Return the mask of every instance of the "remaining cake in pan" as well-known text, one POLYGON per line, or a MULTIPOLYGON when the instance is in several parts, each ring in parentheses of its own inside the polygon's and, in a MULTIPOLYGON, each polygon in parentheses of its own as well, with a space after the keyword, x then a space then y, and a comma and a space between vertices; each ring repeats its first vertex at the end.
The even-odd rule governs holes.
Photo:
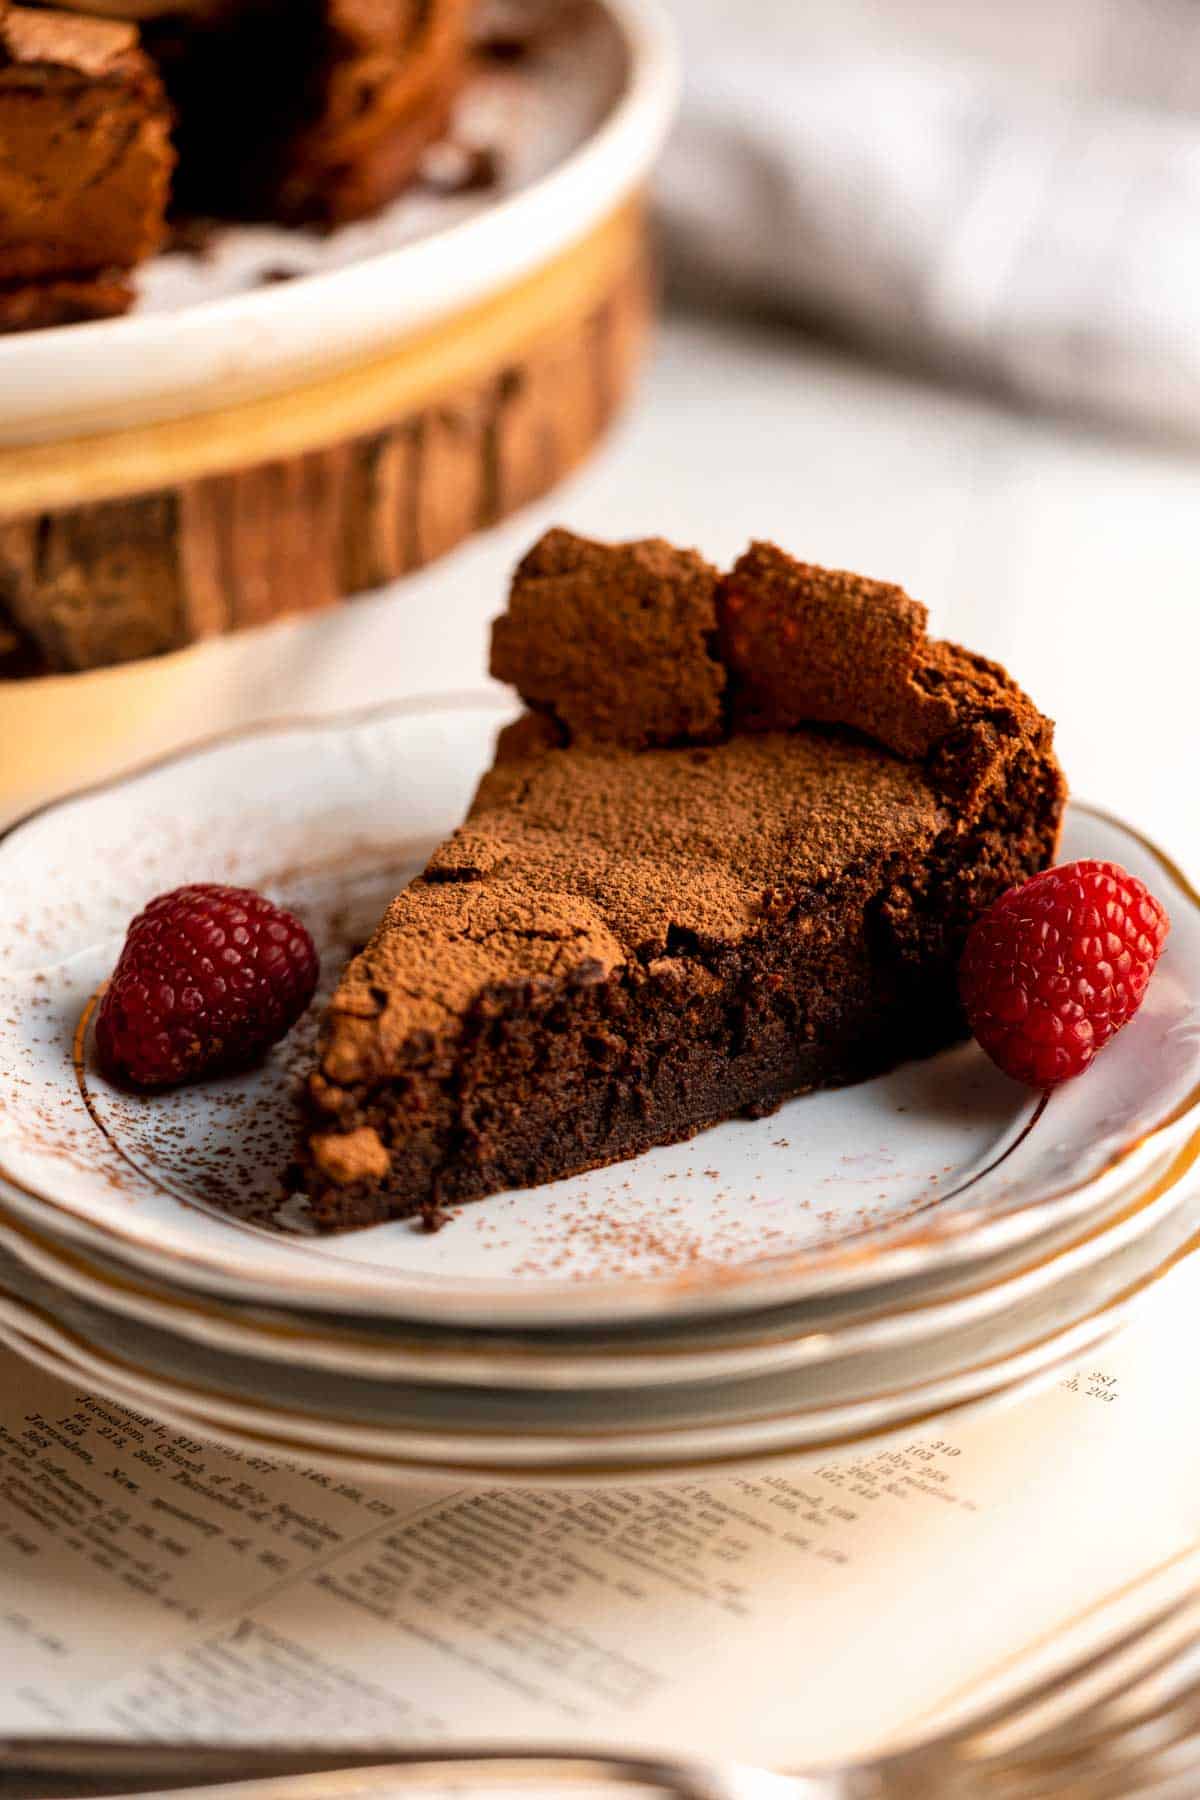
POLYGON ((60 0, 53 9, 0 2, 0 329, 18 329, 122 313, 134 298, 129 272, 160 245, 169 196, 174 212, 332 226, 378 211, 410 182, 427 147, 444 133, 468 64, 467 27, 472 0, 60 0))
POLYGON ((144 43, 162 71, 178 116, 179 171, 175 196, 181 208, 228 217, 258 217, 293 223, 335 224, 373 213, 411 181, 424 150, 444 132, 467 66, 467 26, 471 0, 223 0, 164 6, 142 20, 144 43))
POLYGON ((954 971, 969 924, 1003 891, 1052 859, 1065 793, 1048 723, 1000 667, 925 636, 926 610, 895 587, 798 563, 771 545, 755 545, 723 579, 698 556, 657 541, 608 547, 553 531, 523 561, 493 640, 493 672, 515 686, 532 709, 505 731, 467 819, 390 909, 332 999, 309 1089, 308 1188, 317 1220, 331 1228, 401 1216, 602 1165, 824 1084, 853 1082, 962 1034, 954 971))
POLYGON ((138 47, 136 29, 123 23, 11 6, 0 18, 0 329, 18 329, 122 313, 131 301, 130 271, 160 243, 174 158, 170 140, 170 110, 153 65, 138 47))

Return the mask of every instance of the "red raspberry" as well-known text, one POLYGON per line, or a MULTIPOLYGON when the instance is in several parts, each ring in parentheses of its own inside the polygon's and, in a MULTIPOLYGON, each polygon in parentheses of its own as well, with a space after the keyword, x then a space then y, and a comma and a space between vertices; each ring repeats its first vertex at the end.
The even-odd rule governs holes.
POLYGON ((98 1013, 96 1039, 102 1066, 109 1075, 144 1088, 160 1088, 249 1065, 289 1031, 312 1000, 319 972, 318 956, 308 931, 295 917, 249 889, 198 883, 158 896, 134 920, 98 1013))
POLYGON ((1170 928, 1166 910, 1141 882, 1115 863, 1086 860, 1047 870, 1002 895, 970 930, 959 972, 960 992, 972 1033, 1000 1068, 1019 1081, 1045 1088, 1082 1073, 1109 1040, 1139 1008, 1170 928))

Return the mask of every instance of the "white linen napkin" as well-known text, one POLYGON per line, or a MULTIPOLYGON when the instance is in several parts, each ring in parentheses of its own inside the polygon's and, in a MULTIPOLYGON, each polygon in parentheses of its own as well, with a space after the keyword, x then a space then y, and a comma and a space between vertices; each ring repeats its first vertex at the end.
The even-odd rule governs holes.
MULTIPOLYGON (((682 120, 663 164, 659 190, 671 268, 686 290, 721 304, 762 302, 970 378, 999 384, 1032 402, 1102 415, 1173 433, 1200 434, 1200 115, 1180 104, 1180 66, 1193 84, 1200 53, 1200 7, 1182 21, 1171 0, 1131 5, 1125 14, 1075 0, 1074 61, 1000 68, 988 50, 974 55, 922 28, 906 34, 859 15, 856 31, 830 30, 818 0, 797 8, 683 0, 686 88, 682 120), (1104 25, 1104 59, 1079 55, 1081 19, 1104 25), (1135 63, 1137 79, 1113 79, 1135 63)), ((1017 35, 1031 12, 1000 9, 1017 35)))

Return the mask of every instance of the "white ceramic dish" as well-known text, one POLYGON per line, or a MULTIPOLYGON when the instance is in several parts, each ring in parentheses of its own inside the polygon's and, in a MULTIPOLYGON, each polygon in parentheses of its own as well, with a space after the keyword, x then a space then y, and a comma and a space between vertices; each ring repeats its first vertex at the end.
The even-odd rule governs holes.
POLYGON ((1200 1134, 1150 1176, 1148 1189, 1132 1200, 1126 1195, 1116 1216, 1081 1239, 1005 1277, 980 1280, 947 1301, 903 1305, 892 1302, 888 1311, 815 1325, 805 1312, 743 1320, 740 1339, 729 1342, 720 1321, 707 1321, 694 1336, 634 1336, 625 1330, 582 1347, 557 1333, 542 1342, 488 1334, 447 1339, 431 1333, 422 1338, 367 1335, 358 1321, 234 1309, 178 1291, 134 1282, 128 1272, 105 1270, 74 1248, 32 1234, 0 1219, 0 1244, 43 1281, 82 1302, 180 1341, 240 1359, 283 1364, 290 1370, 322 1371, 360 1381, 579 1393, 614 1388, 636 1390, 798 1371, 833 1360, 872 1354, 903 1355, 913 1347, 981 1327, 997 1328, 997 1351, 1038 1301, 1060 1304, 1065 1287, 1091 1270, 1094 1277, 1178 1205, 1180 1183, 1190 1178, 1200 1144, 1200 1134))
MULTIPOLYGON (((629 1484, 653 1479, 656 1483, 771 1471, 793 1474, 908 1443, 1020 1401, 1072 1372, 1078 1359, 1069 1353, 1033 1376, 1002 1384, 931 1419, 927 1414, 907 1416, 888 1429, 826 1440, 810 1447, 749 1456, 734 1455, 656 1467, 621 1465, 574 1470, 566 1466, 528 1466, 512 1470, 467 1460, 434 1464, 341 1451, 328 1444, 315 1446, 283 1435, 229 1424, 176 1398, 157 1401, 151 1411, 158 1420, 183 1432, 291 1467, 317 1467, 346 1479, 394 1485, 442 1478, 497 1487, 592 1487, 629 1484)), ((42 1370, 69 1384, 94 1388, 94 1375, 74 1356, 0 1315, 0 1340, 42 1370)), ((105 1383, 110 1397, 135 1410, 145 1410, 146 1402, 134 1386, 115 1375, 105 1383)))
MULTIPOLYGON (((573 39, 548 56, 528 91, 516 97, 468 95, 467 108, 499 111, 506 172, 498 194, 436 205, 419 192, 403 197, 382 218, 319 240, 308 234, 246 229, 226 234, 215 255, 198 265, 178 255, 164 257, 142 277, 143 301, 128 318, 13 335, 0 340, 0 444, 45 441, 213 410, 318 378, 494 295, 568 249, 645 181, 673 114, 676 80, 671 34, 655 0, 587 0, 574 17, 573 39), (238 291, 254 270, 281 265, 312 271, 295 280, 238 291)), ((466 134, 479 135, 468 116, 466 134)))
POLYGON ((718 1379, 684 1380, 648 1388, 638 1367, 626 1386, 585 1391, 365 1378, 356 1372, 258 1358, 251 1352, 199 1344, 63 1291, 57 1282, 3 1260, 7 1287, 35 1302, 87 1345, 101 1348, 143 1373, 310 1416, 323 1424, 333 1420, 425 1435, 452 1421, 456 1429, 552 1437, 565 1429, 584 1437, 639 1430, 646 1424, 680 1430, 769 1418, 790 1421, 835 1407, 867 1403, 919 1383, 948 1379, 1016 1355, 1079 1324, 1125 1289, 1155 1275, 1198 1229, 1196 1183, 1182 1180, 1102 1237, 1100 1255, 1067 1257, 1051 1282, 1014 1293, 999 1316, 969 1296, 964 1309, 935 1314, 933 1329, 896 1342, 849 1334, 820 1334, 807 1363, 718 1379))
POLYGON ((523 1433, 506 1436, 449 1427, 426 1435, 321 1420, 169 1381, 115 1360, 61 1331, 52 1319, 5 1296, 0 1296, 0 1328, 18 1332, 70 1357, 92 1390, 156 1416, 176 1407, 235 1430, 285 1436, 317 1456, 324 1450, 427 1466, 433 1473, 462 1461, 493 1471, 552 1468, 575 1474, 630 1466, 653 1476, 677 1463, 777 1453, 835 1439, 857 1439, 909 1417, 935 1418, 941 1410, 979 1397, 1006 1382, 1032 1378, 1048 1367, 1084 1355, 1116 1327, 1117 1319, 1088 1323, 1048 1345, 941 1382, 893 1392, 887 1398, 814 1414, 801 1425, 788 1416, 728 1428, 611 1433, 603 1440, 523 1433))
POLYGON ((280 1203, 280 1176, 292 1149, 294 1083, 306 1051, 303 1030, 258 1072, 147 1101, 116 1093, 70 1051, 85 1005, 112 966, 127 920, 148 897, 187 879, 236 879, 281 893, 330 945, 328 972, 435 840, 460 818, 504 714, 494 702, 468 699, 393 709, 355 720, 265 729, 223 741, 42 813, 0 843, 0 1074, 9 1101, 0 1120, 0 1171, 8 1207, 31 1222, 171 1282, 248 1300, 452 1326, 547 1329, 717 1317, 930 1278, 1035 1241, 1041 1231, 1094 1217, 1153 1167, 1200 1100, 1200 906, 1166 859, 1118 823, 1073 807, 1062 854, 1113 856, 1147 878, 1171 907, 1174 933, 1143 1010, 1087 1076, 1042 1104, 1000 1076, 972 1045, 849 1089, 800 1098, 764 1122, 736 1122, 610 1170, 478 1203, 433 1237, 400 1223, 334 1238, 305 1236, 302 1206, 280 1203))
POLYGON ((26 1208, 137 1266, 234 1295, 447 1323, 538 1326, 745 1310, 912 1275, 1031 1238, 1047 1219, 1087 1215, 1161 1153, 1156 1138, 1195 1103, 1200 1070, 1200 911, 1153 853, 1112 822, 1073 813, 1063 853, 1116 855, 1164 889, 1176 929, 1145 1008, 1088 1077, 1039 1107, 968 1046, 858 1087, 796 1101, 765 1122, 732 1124, 625 1166, 467 1208, 451 1229, 430 1237, 401 1224, 331 1239, 306 1237, 296 1204, 279 1209, 279 1179, 292 1145, 291 1089, 302 1038, 253 1075, 146 1101, 117 1094, 86 1067, 79 1081, 69 1052, 78 1019, 112 962, 126 921, 148 896, 187 878, 234 878, 282 892, 321 931, 323 918, 353 941, 429 845, 459 818, 502 716, 490 701, 396 710, 355 722, 254 732, 185 756, 139 777, 52 809, 10 834, 0 849, 0 979, 7 1002, 0 1054, 14 1096, 0 1124, 0 1173, 26 1208), (648 1258, 645 1232, 613 1232, 622 1210, 631 1225, 656 1217, 648 1258))
MULTIPOLYGON (((493 1403, 490 1424, 458 1418, 452 1391, 437 1396, 426 1430, 352 1422, 302 1411, 302 1390, 285 1382, 283 1395, 271 1405, 212 1389, 201 1370, 189 1366, 174 1378, 80 1335, 74 1324, 62 1326, 38 1283, 10 1266, 5 1273, 6 1296, 0 1300, 0 1330, 12 1344, 22 1337, 65 1359, 91 1387, 142 1410, 189 1419, 196 1431, 232 1432, 289 1442, 317 1459, 330 1452, 361 1457, 397 1473, 413 1467, 437 1474, 468 1467, 481 1474, 527 1472, 535 1479, 637 1471, 658 1476, 684 1464, 742 1461, 843 1443, 859 1444, 907 1419, 932 1424, 941 1413, 992 1393, 1032 1382, 1087 1353, 1124 1322, 1174 1263, 1194 1245, 1200 1199, 1195 1192, 1124 1263, 1120 1283, 1094 1310, 1016 1351, 928 1379, 916 1358, 904 1358, 902 1378, 894 1358, 879 1366, 877 1396, 854 1403, 801 1407, 782 1405, 767 1411, 771 1382, 731 1384, 727 1417, 715 1419, 721 1387, 657 1392, 648 1411, 626 1408, 602 1428, 585 1431, 569 1396, 557 1421, 508 1429, 498 1421, 503 1408, 493 1403), (763 1395, 757 1411, 746 1412, 750 1392, 763 1395)), ((556 1397, 538 1396, 542 1411, 556 1397)))
POLYGON ((976 1395, 996 1380, 1035 1371, 1069 1345, 1089 1342, 1098 1318, 1135 1297, 1192 1244, 1200 1222, 1200 1197, 1194 1183, 1180 1183, 1145 1212, 1150 1223, 1117 1243, 1092 1265, 1068 1265, 1050 1289, 1014 1299, 1002 1316, 970 1316, 923 1340, 844 1353, 836 1338, 826 1345, 827 1357, 804 1368, 729 1381, 584 1393, 469 1388, 374 1381, 202 1347, 80 1300, 10 1258, 0 1259, 5 1302, 54 1328, 101 1381, 113 1370, 144 1389, 149 1404, 183 1391, 219 1415, 261 1430, 286 1429, 306 1440, 417 1458, 454 1456, 468 1443, 494 1463, 620 1456, 624 1459, 721 1454, 730 1440, 763 1448, 830 1435, 922 1406, 931 1409, 976 1395))

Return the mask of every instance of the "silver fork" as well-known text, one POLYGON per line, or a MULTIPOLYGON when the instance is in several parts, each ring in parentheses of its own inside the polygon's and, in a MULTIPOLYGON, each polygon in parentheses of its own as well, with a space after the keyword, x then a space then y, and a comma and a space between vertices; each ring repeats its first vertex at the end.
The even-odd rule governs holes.
POLYGON ((94 1796, 171 1795, 205 1789, 207 1800, 393 1800, 482 1796, 650 1796, 673 1800, 1197 1800, 1200 1795, 1200 1588, 1157 1607, 1136 1625, 1004 1703, 933 1739, 869 1763, 806 1773, 777 1773, 744 1765, 675 1761, 638 1756, 489 1746, 325 1752, 39 1738, 0 1740, 0 1796, 7 1800, 86 1800, 94 1796))

